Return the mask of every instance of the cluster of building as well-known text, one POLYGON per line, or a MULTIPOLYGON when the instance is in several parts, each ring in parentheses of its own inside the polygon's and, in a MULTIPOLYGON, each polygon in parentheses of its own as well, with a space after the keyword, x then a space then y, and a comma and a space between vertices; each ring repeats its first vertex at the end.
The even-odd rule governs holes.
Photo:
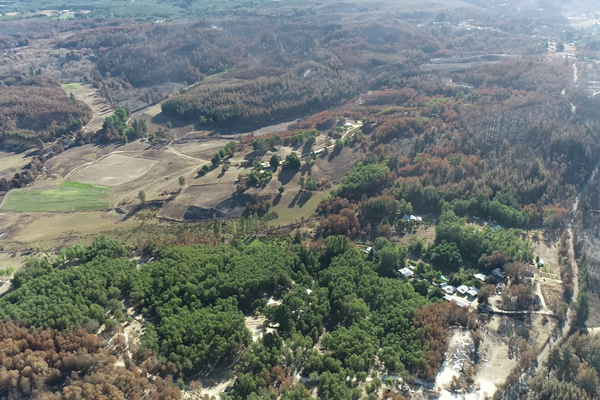
POLYGON ((408 222, 413 222, 411 221, 418 222, 423 222, 423 221, 422 217, 413 215, 405 215, 401 218, 405 221, 408 222))
MULTIPOLYGON (((455 287, 447 283, 443 283, 439 285, 441 290, 445 292, 444 299, 447 301, 453 301, 460 307, 467 307, 471 305, 471 303, 477 299, 479 293, 479 289, 473 286, 462 285, 455 287)), ((407 279, 412 279, 414 276, 414 266, 408 264, 408 266, 399 270, 400 275, 407 279)), ((506 275, 498 268, 492 271, 492 277, 496 280, 502 280, 506 278, 506 275)), ((491 277, 481 273, 477 273, 472 276, 482 282, 486 282, 491 277)), ((447 279, 442 276, 441 278, 444 282, 447 279)), ((366 251, 369 252, 371 248, 367 248, 366 251)), ((434 283, 437 287, 438 285, 434 283)))

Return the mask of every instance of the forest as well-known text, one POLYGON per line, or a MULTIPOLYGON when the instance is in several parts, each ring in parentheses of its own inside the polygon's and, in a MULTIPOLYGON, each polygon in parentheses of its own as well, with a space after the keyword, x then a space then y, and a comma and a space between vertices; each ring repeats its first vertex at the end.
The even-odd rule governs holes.
MULTIPOLYGON (((87 335, 99 326, 115 329, 125 321, 121 300, 129 296, 145 316, 154 322, 147 322, 137 357, 159 356, 164 366, 157 369, 175 379, 186 379, 199 371, 206 371, 232 357, 242 356, 238 378, 229 397, 242 399, 254 394, 280 393, 285 399, 304 394, 304 389, 289 378, 292 370, 300 371, 317 384, 322 398, 359 398, 360 387, 377 354, 389 372, 434 376, 447 339, 445 329, 453 324, 475 329, 477 322, 469 312, 454 305, 440 302, 441 294, 434 291, 417 293, 411 284, 396 277, 396 271, 405 265, 406 250, 382 238, 378 242, 379 256, 363 255, 342 236, 331 236, 324 241, 322 250, 307 247, 294 238, 244 242, 236 238, 232 243, 215 246, 163 247, 154 250, 157 261, 135 268, 123 246, 100 237, 89 247, 76 246, 60 253, 55 259, 30 258, 25 269, 16 273, 13 283, 14 290, 0 300, 1 318, 26 324, 51 337, 63 335, 87 335), (270 322, 281 326, 277 331, 264 336, 262 341, 253 343, 244 322, 244 314, 264 311, 270 322), (282 304, 273 308, 266 305, 269 296, 282 297, 282 304), (325 350, 321 353, 312 348, 320 339, 325 350), (431 319, 430 329, 422 330, 422 321, 431 319), (358 380, 346 381, 346 375, 356 376, 358 380)), ((7 322, 4 335, 17 339, 28 330, 7 322)), ((50 378, 48 388, 58 389, 68 373, 64 372, 50 378)), ((5 372, 21 383, 27 375, 24 369, 14 371, 9 368, 5 372)), ((149 376, 134 369, 142 387, 151 385, 149 376)), ((17 383, 14 390, 42 390, 38 387, 17 383)), ((79 371, 83 379, 95 379, 84 369, 79 371)), ((65 386, 62 395, 76 389, 65 386)), ((119 391, 129 390, 115 384, 119 391)))
POLYGON ((180 391, 171 384, 171 377, 164 384, 161 378, 152 380, 144 371, 140 372, 130 361, 124 366, 116 366, 117 357, 123 350, 123 343, 106 348, 103 337, 81 328, 62 333, 50 328, 35 330, 8 321, 0 323, 0 395, 5 398, 40 398, 56 400, 69 399, 75 400, 96 398, 101 399, 180 399, 180 391), (143 394, 149 390, 151 394, 143 394))
POLYGON ((589 400, 597 398, 600 389, 598 376, 600 369, 598 362, 598 354, 600 347, 600 335, 585 335, 575 334, 562 345, 553 347, 542 369, 536 377, 529 382, 530 397, 535 400, 540 400, 554 398, 560 398, 578 400, 589 400))
POLYGON ((92 112, 86 104, 67 95, 60 86, 60 81, 37 75, 30 77, 15 75, 0 79, 0 140, 8 144, 36 143, 38 139, 45 141, 56 138, 68 133, 78 132, 92 117, 92 112))

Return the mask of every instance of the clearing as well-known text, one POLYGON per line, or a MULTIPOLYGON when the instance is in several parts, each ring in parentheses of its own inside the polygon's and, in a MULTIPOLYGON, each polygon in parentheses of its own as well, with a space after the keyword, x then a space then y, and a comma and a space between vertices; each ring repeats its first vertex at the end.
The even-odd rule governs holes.
POLYGON ((115 186, 125 183, 140 177, 148 172, 158 161, 142 158, 137 158, 113 153, 92 164, 87 166, 71 175, 71 178, 76 181, 94 185, 115 186))
POLYGON ((12 177, 15 173, 19 172, 31 161, 32 157, 27 155, 23 153, 8 153, 0 151, 0 177, 12 177))
POLYGON ((81 84, 77 83, 69 83, 64 85, 64 88, 71 91, 76 90, 81 88, 81 84))
POLYGON ((9 192, 2 207, 3 210, 23 212, 58 211, 101 210, 108 208, 108 201, 103 199, 107 199, 110 193, 110 187, 92 185, 71 181, 66 181, 55 189, 51 190, 14 190, 9 192))
POLYGON ((99 95, 98 91, 89 84, 78 84, 73 83, 63 86, 67 89, 70 90, 78 100, 85 102, 92 110, 94 115, 92 119, 83 128, 84 132, 89 133, 94 133, 102 128, 105 118, 112 114, 115 111, 109 106, 107 101, 99 95), (80 86, 76 88, 72 85, 77 85, 80 86))

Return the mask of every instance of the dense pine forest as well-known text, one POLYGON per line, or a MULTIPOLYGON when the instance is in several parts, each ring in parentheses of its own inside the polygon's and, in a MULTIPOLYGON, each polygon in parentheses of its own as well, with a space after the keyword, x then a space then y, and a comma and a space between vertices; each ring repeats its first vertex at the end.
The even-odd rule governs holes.
MULTIPOLYGON (((101 324, 109 331, 125 320, 120 299, 130 297, 148 320, 140 347, 132 354, 147 371, 130 368, 139 381, 125 387, 112 383, 111 389, 125 395, 139 384, 141 388, 149 387, 148 373, 161 373, 173 379, 192 377, 196 372, 208 370, 232 357, 240 357, 238 378, 229 397, 243 399, 253 395, 278 394, 284 398, 305 398, 305 388, 289 379, 295 370, 320 382, 319 391, 322 398, 361 398, 359 384, 364 381, 376 355, 388 371, 398 374, 406 372, 430 378, 439 366, 439 355, 447 339, 444 329, 452 325, 476 328, 476 317, 455 305, 439 302, 443 294, 432 287, 418 288, 394 277, 394 272, 405 265, 406 250, 383 239, 377 241, 378 256, 363 255, 342 236, 332 236, 323 243, 323 249, 308 248, 296 239, 281 239, 268 242, 234 240, 231 244, 218 246, 162 247, 155 253, 156 261, 136 269, 122 245, 99 237, 88 249, 80 246, 69 249, 54 260, 30 258, 24 270, 18 272, 13 281, 14 291, 0 299, 2 317, 28 325, 54 340, 76 340, 71 352, 90 346, 89 353, 110 358, 110 351, 98 350, 97 337, 77 328, 82 327, 92 332, 101 324), (253 343, 244 321, 244 315, 259 310, 265 312, 270 322, 279 326, 278 332, 266 333, 258 343, 253 343), (266 300, 271 296, 282 297, 281 305, 269 307, 266 300), (320 340, 324 352, 315 351, 313 347, 320 340), (157 355, 162 365, 153 364, 157 355), (358 378, 347 382, 346 375, 358 378), (322 334, 327 324, 330 333, 322 334)), ((30 396, 45 387, 58 391, 69 374, 69 367, 57 369, 50 377, 40 370, 41 379, 34 379, 20 366, 6 362, 5 357, 0 374, 12 376, 14 384, 3 385, 6 394, 30 396)), ((3 339, 20 340, 27 332, 8 322, 3 328, 3 339)), ((87 370, 97 362, 92 357, 87 368, 78 370, 84 380, 95 379, 87 370)), ((66 398, 80 383, 70 380, 61 393, 66 398)), ((3 351, 6 357, 12 352, 8 347, 3 351)), ((119 369, 104 372, 109 377, 119 369)), ((52 345, 40 351, 54 351, 52 345)))

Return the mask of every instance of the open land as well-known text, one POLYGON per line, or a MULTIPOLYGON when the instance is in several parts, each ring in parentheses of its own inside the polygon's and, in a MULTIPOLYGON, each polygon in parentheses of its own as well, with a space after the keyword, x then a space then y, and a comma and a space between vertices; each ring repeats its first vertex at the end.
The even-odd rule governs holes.
POLYGON ((66 181, 55 189, 51 190, 31 190, 29 189, 9 192, 1 208, 6 211, 30 212, 51 211, 72 211, 95 210, 102 210, 108 208, 108 201, 104 200, 109 196, 110 188, 105 186, 99 186, 70 181, 66 181))

